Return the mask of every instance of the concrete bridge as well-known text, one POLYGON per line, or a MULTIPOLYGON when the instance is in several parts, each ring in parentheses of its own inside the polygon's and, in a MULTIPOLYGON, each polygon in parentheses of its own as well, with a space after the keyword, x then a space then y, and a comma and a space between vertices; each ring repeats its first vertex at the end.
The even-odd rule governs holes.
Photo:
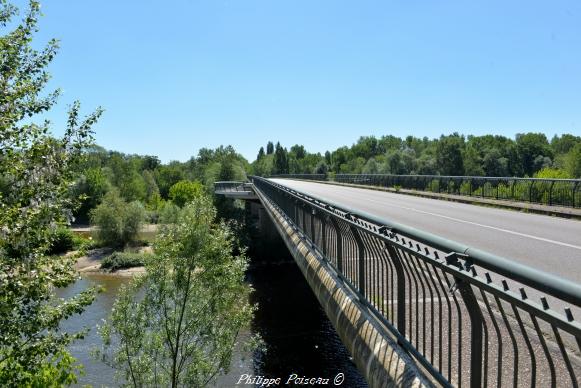
POLYGON ((280 234, 360 370, 371 386, 578 386, 581 373, 581 324, 575 319, 581 312, 581 222, 522 213, 301 180, 252 178, 252 183, 217 182, 216 193, 253 202, 264 228, 280 234))

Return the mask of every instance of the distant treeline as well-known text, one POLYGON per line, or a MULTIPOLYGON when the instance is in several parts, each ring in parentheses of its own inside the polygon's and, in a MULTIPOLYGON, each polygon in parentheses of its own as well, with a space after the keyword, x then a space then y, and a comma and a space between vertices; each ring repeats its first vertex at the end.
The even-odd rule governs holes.
POLYGON ((378 173, 401 174, 499 176, 581 178, 581 137, 568 134, 553 137, 549 142, 544 134, 534 133, 519 134, 513 139, 502 136, 464 136, 457 133, 437 139, 420 138, 409 136, 404 139, 389 135, 378 138, 372 136, 362 137, 350 147, 345 146, 322 154, 308 152, 303 145, 295 145, 288 149, 271 142, 259 149, 257 159, 251 164, 230 146, 213 149, 202 148, 197 155, 184 162, 173 161, 163 165, 157 156, 145 155, 129 155, 95 146, 89 152, 86 161, 78 167, 78 179, 74 188, 75 194, 83 195, 87 198, 75 215, 82 221, 87 221, 89 212, 99 204, 106 193, 115 188, 126 202, 138 201, 148 210, 156 212, 170 201, 170 188, 180 181, 200 182, 210 192, 215 181, 224 180, 244 180, 251 174, 264 176, 289 173, 378 173))
POLYGON ((156 211, 165 205, 170 199, 170 188, 179 182, 184 181, 200 182, 211 192, 214 181, 225 180, 244 180, 250 169, 249 163, 231 147, 220 147, 214 150, 204 148, 199 151, 198 155, 185 162, 174 161, 167 164, 162 164, 157 156, 145 155, 129 155, 114 151, 108 151, 101 147, 95 146, 89 152, 85 162, 78 166, 78 178, 74 190, 75 194, 85 196, 82 206, 76 213, 77 218, 82 222, 88 221, 89 212, 99 204, 107 192, 113 189, 117 190, 122 198, 128 202, 139 201, 147 210, 156 211))
POLYGON ((517 134, 515 139, 496 135, 474 136, 470 135, 466 136, 455 133, 447 136, 442 135, 439 139, 419 138, 410 135, 404 139, 390 135, 379 137, 370 136, 362 137, 350 147, 344 146, 324 154, 307 152, 303 145, 294 145, 288 150, 279 144, 267 143, 266 150, 260 146, 257 158, 252 164, 252 171, 257 175, 316 173, 366 173, 441 175, 496 176, 571 178, 581 178, 581 137, 569 134, 554 137, 549 141, 543 133, 531 133, 517 134))

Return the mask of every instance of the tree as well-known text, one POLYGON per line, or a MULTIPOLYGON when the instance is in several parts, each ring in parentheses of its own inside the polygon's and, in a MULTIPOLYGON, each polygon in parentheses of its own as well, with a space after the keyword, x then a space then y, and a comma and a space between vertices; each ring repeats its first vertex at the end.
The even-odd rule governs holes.
POLYGON ((289 153, 293 153, 297 160, 298 160, 302 159, 306 157, 307 153, 304 147, 304 146, 296 144, 292 146, 289 153))
POLYGON ((483 162, 480 156, 478 151, 475 147, 471 146, 466 146, 463 157, 464 170, 464 174, 471 176, 481 176, 485 174, 482 166, 483 162))
POLYGON ((260 147, 257 157, 257 161, 258 160, 262 159, 265 155, 265 152, 263 147, 260 147))
POLYGON ((436 148, 436 161, 441 175, 464 175, 464 168, 462 154, 464 143, 464 138, 457 133, 455 133, 449 136, 441 136, 436 148))
POLYGON ((169 194, 170 199, 174 202, 177 206, 182 207, 187 203, 193 200, 197 197, 203 194, 204 188, 201 183, 192 181, 182 180, 173 185, 170 189, 169 194))
POLYGON ((90 168, 85 171, 77 180, 75 185, 74 192, 78 197, 83 196, 84 199, 79 209, 76 210, 75 215, 86 222, 87 221, 90 210, 96 207, 101 201, 104 195, 110 190, 111 186, 101 168, 90 168))
POLYGON ((162 198, 167 199, 169 195, 169 190, 173 185, 181 180, 185 180, 185 175, 182 167, 179 162, 172 162, 167 165, 161 165, 154 171, 154 175, 162 198))
POLYGON ((314 174, 327 174, 328 172, 328 167, 327 163, 323 160, 321 160, 316 166, 314 170, 313 171, 314 174))
POLYGON ((568 174, 576 178, 581 178, 581 143, 579 143, 570 149, 565 158, 565 168, 568 174))
POLYGON ((160 196, 159 189, 155 180, 154 174, 149 170, 144 170, 142 173, 143 180, 145 185, 146 195, 146 200, 148 205, 155 209, 161 197, 160 196))
POLYGON ((136 387, 147 387, 207 386, 218 374, 229 369, 233 348, 241 328, 249 326, 255 308, 248 303, 250 288, 243 282, 248 259, 243 254, 234 255, 235 239, 230 229, 224 224, 215 224, 215 210, 207 197, 201 196, 186 205, 180 214, 176 224, 166 226, 161 230, 155 243, 156 259, 146 263, 146 274, 133 280, 129 286, 122 289, 112 311, 110 321, 100 329, 105 344, 101 354, 104 361, 119 370, 121 377, 136 387))
POLYGON ((524 134, 516 134, 516 142, 518 157, 523 170, 523 173, 528 176, 532 176, 536 169, 542 168, 546 165, 544 157, 552 158, 553 154, 552 150, 545 135, 541 133, 528 133, 524 134))
MULTIPOLYGON (((73 258, 49 257, 45 254, 57 225, 69 223, 78 200, 70 195, 75 169, 80 163, 85 150, 92 142, 91 128, 102 112, 100 108, 83 119, 79 117, 80 105, 75 101, 69 110, 67 126, 61 139, 50 137, 48 121, 38 125, 28 122, 37 114, 47 112, 57 101, 60 91, 54 91, 45 96, 40 95, 50 78, 46 68, 57 52, 57 42, 53 39, 40 51, 33 49, 31 44, 40 12, 40 4, 30 0, 29 9, 21 22, 0 38, 0 204, 0 351, 0 386, 46 386, 69 384, 75 381, 76 362, 67 351, 67 345, 83 336, 83 332, 67 333, 59 330, 60 323, 71 315, 79 313, 94 300, 95 289, 87 290, 65 301, 56 298, 54 288, 67 286, 76 280, 73 258)), ((12 18, 18 14, 17 8, 4 1, 0 1, 0 28, 11 26, 12 18)))
POLYGON ((113 189, 105 195, 100 205, 91 211, 91 224, 98 226, 97 236, 100 241, 106 245, 116 247, 122 247, 130 243, 135 242, 141 229, 145 217, 145 213, 142 205, 136 201, 129 203, 125 202, 120 196, 117 190, 113 189))
POLYGON ((501 177, 509 175, 508 164, 507 158, 502 157, 501 153, 498 149, 494 148, 495 149, 486 149, 484 157, 482 163, 485 176, 494 177, 501 177))
POLYGON ((272 142, 270 140, 267 144, 266 153, 268 155, 273 154, 274 152, 274 146, 272 142))
POLYGON ((286 174, 289 172, 288 155, 287 150, 281 146, 279 142, 277 142, 274 154, 274 169, 273 174, 286 174))
POLYGON ((551 146, 555 154, 565 154, 569 152, 575 145, 581 143, 581 136, 576 136, 569 134, 564 134, 560 137, 556 135, 552 138, 551 142, 551 146))

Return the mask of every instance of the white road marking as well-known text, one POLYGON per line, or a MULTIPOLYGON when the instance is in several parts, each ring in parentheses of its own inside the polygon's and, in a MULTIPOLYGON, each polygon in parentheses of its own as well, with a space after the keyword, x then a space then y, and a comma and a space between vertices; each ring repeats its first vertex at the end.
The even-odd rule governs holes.
POLYGON ((368 198, 367 197, 367 201, 373 202, 384 205, 425 214, 447 219, 458 222, 472 225, 495 230, 523 237, 537 240, 571 248, 581 250, 581 246, 566 243, 523 233, 501 228, 460 219, 454 217, 446 216, 441 214, 429 212, 413 208, 401 206, 396 205, 382 201, 373 200, 368 198))
MULTIPOLYGON (((379 204, 416 212, 434 216, 458 222, 472 225, 499 231, 527 238, 562 246, 574 249, 581 250, 581 246, 579 246, 563 242, 527 234, 506 229, 478 223, 444 215, 425 211, 409 207, 395 205, 386 201, 378 201, 367 197, 365 201, 378 203, 379 204)), ((358 191, 365 189, 351 188, 358 191)), ((317 195, 323 196, 320 194, 314 194, 317 195)), ((307 190, 308 192, 308 185, 307 190)))

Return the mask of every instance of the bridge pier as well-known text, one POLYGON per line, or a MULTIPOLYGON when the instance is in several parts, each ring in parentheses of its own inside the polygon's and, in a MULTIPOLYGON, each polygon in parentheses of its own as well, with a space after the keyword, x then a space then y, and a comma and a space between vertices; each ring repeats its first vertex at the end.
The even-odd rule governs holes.
POLYGON ((261 198, 264 212, 274 226, 272 230, 277 230, 309 284, 343 342, 353 357, 355 363, 371 387, 415 387, 432 386, 408 354, 389 336, 381 325, 367 310, 353 291, 347 288, 334 271, 326 264, 322 258, 278 211, 265 199, 261 198))

